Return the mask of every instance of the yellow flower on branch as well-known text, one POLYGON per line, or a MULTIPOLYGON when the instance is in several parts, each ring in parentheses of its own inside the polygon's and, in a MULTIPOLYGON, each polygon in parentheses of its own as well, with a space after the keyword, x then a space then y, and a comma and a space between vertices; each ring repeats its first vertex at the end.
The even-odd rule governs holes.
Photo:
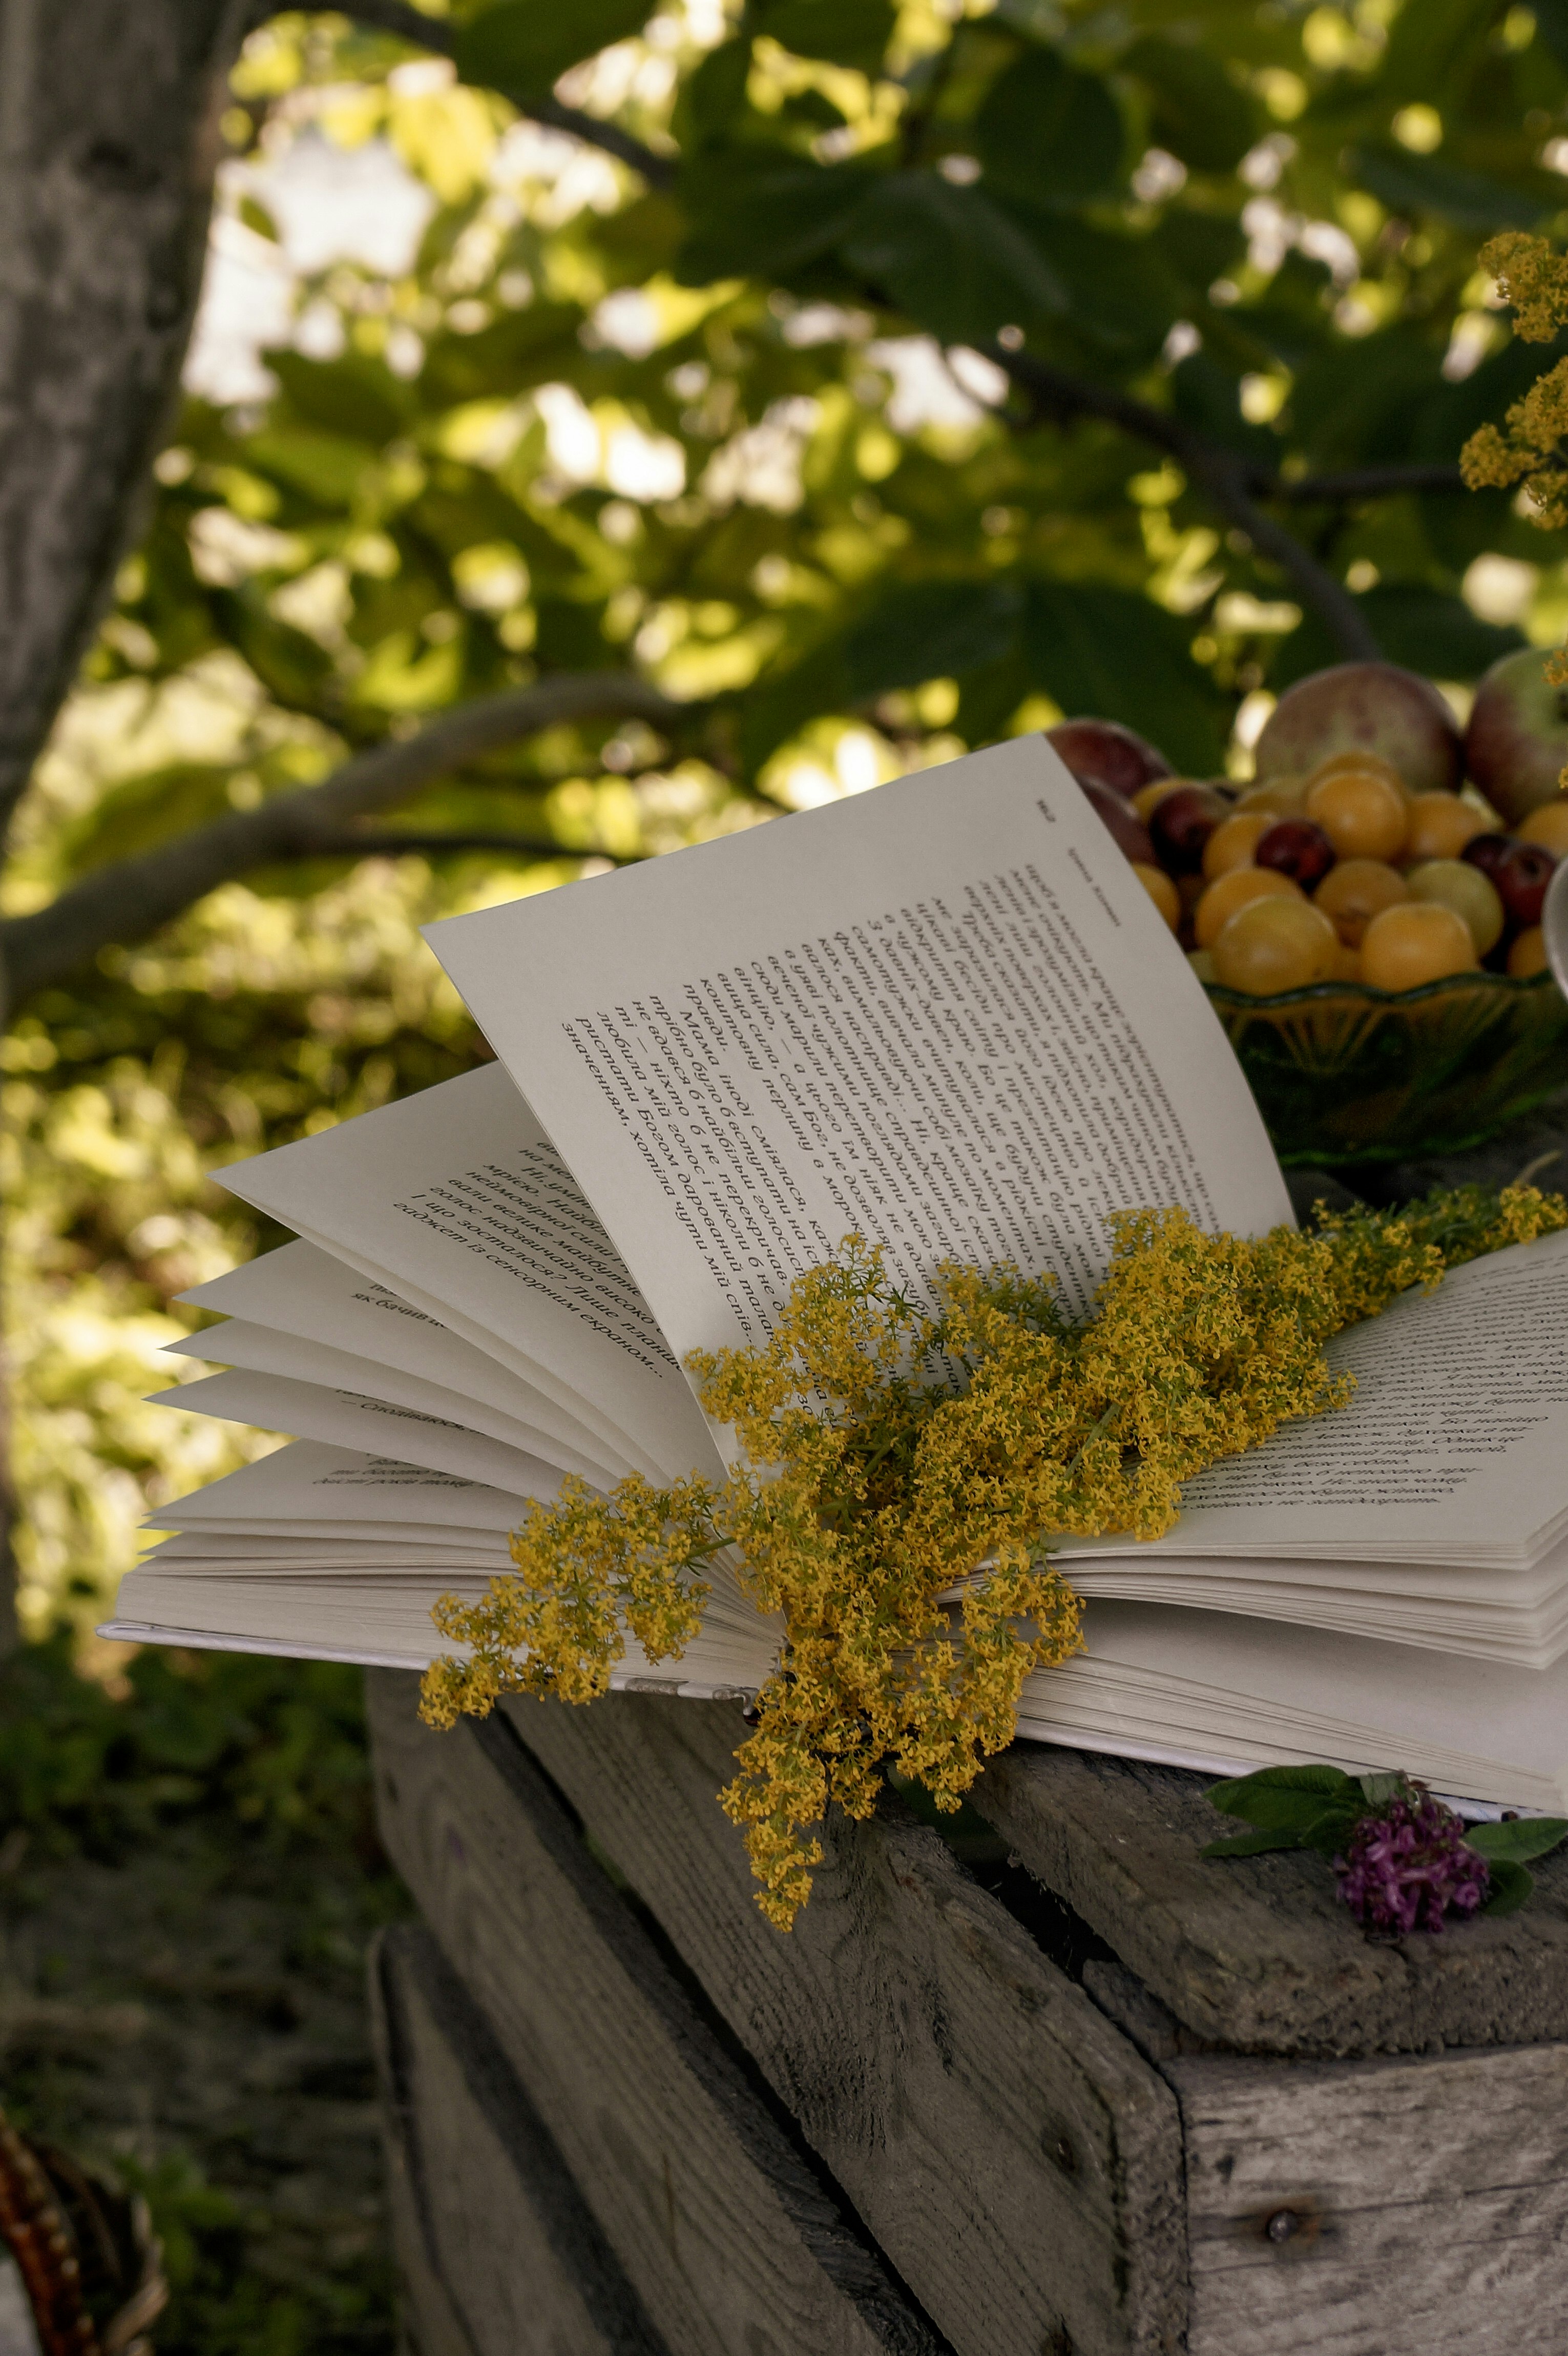
POLYGON ((440 1634, 472 1649, 427 1671, 421 1707, 438 1726, 516 1691, 583 1702, 605 1693, 629 1633, 650 1660, 677 1658, 699 1633, 712 1561, 722 1553, 759 1612, 782 1617, 785 1636, 721 1804, 744 1831, 763 1913, 784 1929, 807 1897, 821 1847, 812 1832, 832 1805, 865 1819, 890 1766, 918 1782, 951 1813, 990 1756, 1012 1740, 1023 1680, 1080 1649, 1081 1601, 1047 1557, 1063 1534, 1160 1536, 1177 1516, 1183 1483, 1217 1460, 1259 1444, 1287 1419, 1341 1405, 1350 1386, 1330 1376, 1323 1347, 1332 1333, 1467 1259, 1568 1226, 1568 1203, 1528 1188, 1438 1193, 1400 1213, 1324 1214, 1308 1232, 1281 1227, 1258 1239, 1205 1236, 1181 1210, 1131 1212, 1112 1219, 1113 1257, 1089 1318, 1069 1322, 1049 1278, 945 1265, 925 1310, 892 1287, 880 1249, 851 1235, 837 1257, 798 1279, 765 1348, 693 1354, 688 1365, 709 1414, 735 1430, 742 1452, 724 1484, 692 1477, 662 1490, 637 1477, 603 1496, 571 1480, 553 1506, 533 1505, 511 1543, 516 1574, 496 1580, 480 1604, 444 1598, 433 1614, 440 1634))
MULTIPOLYGON (((1568 458, 1563 444, 1568 431, 1568 359, 1548 369, 1522 399, 1509 407, 1503 429, 1490 423, 1476 431, 1459 455, 1463 479, 1468 488, 1524 487, 1532 522, 1543 530, 1568 527, 1568 458)), ((1515 310, 1515 333, 1524 341, 1549 342, 1568 321, 1568 257, 1555 253, 1547 240, 1517 231, 1497 236, 1480 250, 1479 263, 1493 275, 1502 299, 1515 310)), ((1547 663, 1546 675, 1555 685, 1568 681, 1568 652, 1559 652, 1547 663)))

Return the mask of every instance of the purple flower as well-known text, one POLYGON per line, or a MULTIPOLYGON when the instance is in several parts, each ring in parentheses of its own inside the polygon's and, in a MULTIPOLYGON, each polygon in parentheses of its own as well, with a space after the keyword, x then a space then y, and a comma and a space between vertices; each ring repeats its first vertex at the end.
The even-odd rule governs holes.
POLYGON ((1360 1819, 1351 1834, 1348 1855, 1334 1858, 1340 1897, 1368 1930, 1403 1934, 1417 1929, 1440 1932, 1446 1912, 1468 1918, 1486 1901, 1490 1876, 1487 1860, 1465 1844, 1463 1821, 1418 1786, 1411 1786, 1407 1795, 1395 1797, 1381 1811, 1360 1819))

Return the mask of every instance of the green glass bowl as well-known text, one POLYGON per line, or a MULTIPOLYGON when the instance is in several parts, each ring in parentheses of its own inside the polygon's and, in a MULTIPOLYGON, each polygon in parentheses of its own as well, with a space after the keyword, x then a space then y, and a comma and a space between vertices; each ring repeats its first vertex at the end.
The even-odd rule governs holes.
POLYGON ((1258 1101, 1275 1150, 1287 1167, 1418 1159, 1468 1151, 1540 1107, 1568 1085, 1568 1001, 1547 972, 1522 979, 1476 971, 1393 994, 1359 984, 1328 983, 1260 998, 1209 984, 1205 987, 1258 1101))

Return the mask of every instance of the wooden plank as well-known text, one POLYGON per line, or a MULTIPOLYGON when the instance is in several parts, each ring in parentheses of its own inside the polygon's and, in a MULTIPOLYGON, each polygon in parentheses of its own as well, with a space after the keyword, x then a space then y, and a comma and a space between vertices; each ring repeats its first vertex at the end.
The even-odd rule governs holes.
POLYGON ((956 1866, 943 1842, 896 1807, 871 1824, 829 1823, 813 1898, 786 1937, 759 1915, 740 1835, 715 1803, 744 1730, 737 1708, 635 1693, 581 1709, 521 1700, 506 1706, 513 1724, 653 1914, 825 2160, 866 2225, 960 2356, 1031 2356, 1060 2344, 1090 2356, 1177 2348, 1186 2319, 1179 2122, 1169 2089, 1008 1912, 956 1866))
POLYGON ((943 2344, 848 2223, 582 1840, 577 1825, 504 1721, 435 1737, 416 1722, 411 1679, 378 1675, 369 1681, 380 1819, 389 1850, 545 2124, 656 2329, 685 2356, 939 2356, 943 2344))
POLYGON ((988 1764, 974 1799, 1032 1874, 1072 1907, 1200 2040, 1245 2051, 1319 2058, 1568 2040, 1568 1850, 1541 1861, 1536 1895, 1520 1915, 1467 1925, 1452 1935, 1372 1944, 1338 1901, 1324 1861, 1299 1852, 1220 1863, 1200 1858, 1203 1843, 1235 1826, 1211 1810, 1201 1794, 1209 1778, 1022 1741, 988 1764))
POLYGON ((487 2029, 424 1925, 405 1923, 384 1933, 371 1960, 371 1992, 389 2136, 396 2245, 408 2295, 407 2335, 421 2356, 668 2356, 667 2345, 653 2331, 547 2132, 487 2029))
POLYGON ((1552 2046, 1352 2062, 1286 2064, 1190 2056, 1168 2064, 1186 2121, 1192 2264, 1191 2356, 1559 2356, 1568 2338, 1568 2046, 1552 2046))

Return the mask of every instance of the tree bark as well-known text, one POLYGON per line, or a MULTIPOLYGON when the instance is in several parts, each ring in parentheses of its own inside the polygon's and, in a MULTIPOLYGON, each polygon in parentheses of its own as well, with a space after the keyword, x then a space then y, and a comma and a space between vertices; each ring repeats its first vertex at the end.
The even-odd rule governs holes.
POLYGON ((0 827, 22 791, 110 595, 116 565, 138 530, 150 464, 168 423, 199 292, 228 71, 257 11, 253 0, 0 0, 0 827))

